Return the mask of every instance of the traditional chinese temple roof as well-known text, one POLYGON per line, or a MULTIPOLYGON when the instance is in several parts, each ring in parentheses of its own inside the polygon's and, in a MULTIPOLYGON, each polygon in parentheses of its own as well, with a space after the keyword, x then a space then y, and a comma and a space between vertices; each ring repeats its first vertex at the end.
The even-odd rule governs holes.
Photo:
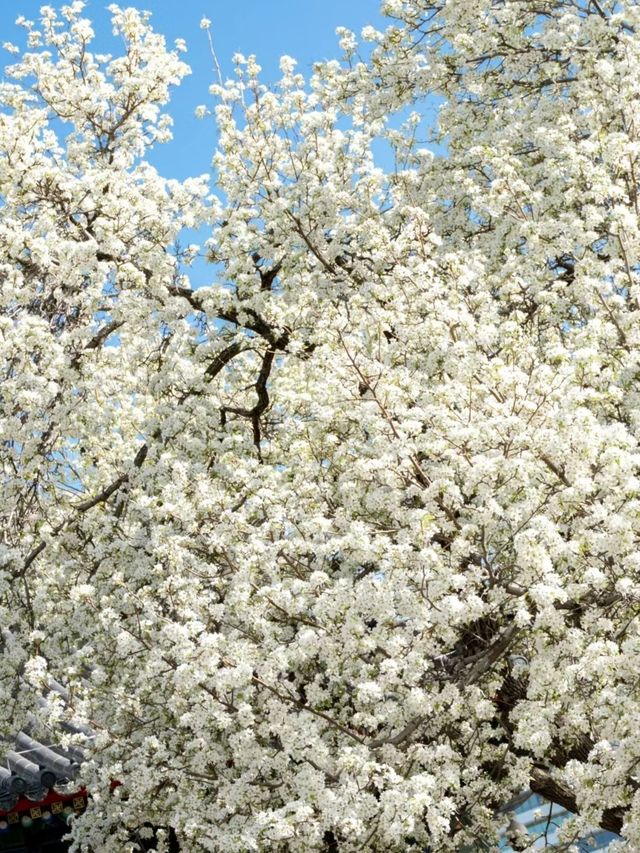
MULTIPOLYGON (((86 807, 88 793, 79 781, 79 773, 85 757, 81 748, 69 743, 69 736, 80 735, 80 742, 92 741, 96 733, 78 721, 61 722, 55 731, 43 728, 35 714, 26 727, 0 743, 0 853, 66 853, 68 846, 69 821, 86 807)), ((69 703, 69 695, 63 686, 49 679, 47 691, 38 703, 46 710, 53 696, 65 704, 69 703)), ((133 830, 131 836, 141 851, 155 849, 155 828, 146 823, 144 836, 133 830)), ((180 849, 174 831, 169 827, 169 851, 177 853, 180 849)), ((120 785, 119 780, 113 780, 112 789, 120 785)))
POLYGON ((59 789, 65 793, 73 786, 79 767, 77 751, 69 751, 50 743, 44 743, 24 732, 19 732, 13 741, 7 742, 0 767, 0 811, 9 812, 23 795, 34 802, 43 799, 49 791, 59 789))
MULTIPOLYGON (((92 733, 85 726, 62 723, 58 734, 40 728, 34 716, 28 726, 0 742, 0 850, 15 853, 53 853, 66 850, 68 846, 62 839, 68 831, 68 821, 76 813, 83 810, 86 804, 86 792, 77 780, 84 756, 80 748, 73 746, 62 746, 65 734, 80 734, 91 737, 92 733)), ((48 692, 59 694, 66 702, 69 698, 63 687, 55 682, 50 682, 48 692)), ((43 698, 40 704, 47 705, 47 699, 43 698)))

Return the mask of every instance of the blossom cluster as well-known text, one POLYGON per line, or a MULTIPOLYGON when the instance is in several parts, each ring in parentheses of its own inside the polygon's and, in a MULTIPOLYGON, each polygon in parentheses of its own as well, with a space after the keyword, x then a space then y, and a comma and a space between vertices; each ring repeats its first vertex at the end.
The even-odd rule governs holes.
POLYGON ((285 56, 277 86, 263 85, 256 57, 235 56, 236 77, 212 86, 218 132, 213 193, 206 178, 166 181, 146 162, 149 147, 170 137, 169 92, 189 70, 140 12, 111 6, 114 30, 125 47, 115 58, 91 53, 93 32, 79 1, 25 24, 28 43, 0 86, 0 529, 0 620, 6 628, 0 670, 6 730, 38 713, 44 726, 74 719, 92 731, 83 772, 92 800, 73 826, 74 850, 133 851, 132 833, 145 823, 172 828, 187 851, 452 851, 495 846, 504 806, 527 786, 576 812, 560 835, 567 846, 589 825, 610 828, 639 850, 640 458, 640 7, 629 0, 448 0, 385 0, 386 30, 339 31, 343 59, 319 63, 307 80, 285 56), (212 283, 194 288, 188 266, 199 249, 173 250, 179 233, 206 224, 212 283), (51 677, 69 688, 70 702, 41 701, 51 677), (429 142, 425 123, 435 97, 442 104, 429 142))

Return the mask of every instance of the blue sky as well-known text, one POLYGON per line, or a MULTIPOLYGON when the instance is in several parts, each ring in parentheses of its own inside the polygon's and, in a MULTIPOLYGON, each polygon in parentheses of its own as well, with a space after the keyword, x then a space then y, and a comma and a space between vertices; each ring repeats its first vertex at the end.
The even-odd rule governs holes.
MULTIPOLYGON (((150 11, 155 29, 164 34, 170 44, 178 37, 187 40, 188 53, 183 57, 193 72, 174 93, 169 110, 175 121, 173 142, 159 147, 149 158, 165 177, 182 178, 208 171, 215 141, 213 120, 201 121, 194 118, 194 110, 198 104, 213 105, 207 89, 214 80, 214 69, 205 32, 198 26, 203 15, 212 21, 211 31, 224 77, 233 75, 231 59, 234 53, 256 54, 266 80, 277 78, 279 56, 289 54, 298 60, 300 72, 308 72, 315 60, 337 57, 339 53, 335 32, 336 26, 346 26, 358 32, 366 24, 380 25, 377 0, 135 0, 131 2, 120 0, 119 6, 133 6, 150 11)), ((30 19, 37 19, 39 9, 45 0, 0 0, 0 42, 7 40, 22 46, 24 30, 15 26, 15 18, 22 15, 30 19)), ((88 0, 84 14, 93 20, 101 49, 117 50, 116 42, 109 45, 110 29, 107 7, 112 0, 88 0)), ((58 0, 46 0, 54 8, 64 4, 58 0)), ((9 64, 13 58, 6 52, 3 64, 9 64)))

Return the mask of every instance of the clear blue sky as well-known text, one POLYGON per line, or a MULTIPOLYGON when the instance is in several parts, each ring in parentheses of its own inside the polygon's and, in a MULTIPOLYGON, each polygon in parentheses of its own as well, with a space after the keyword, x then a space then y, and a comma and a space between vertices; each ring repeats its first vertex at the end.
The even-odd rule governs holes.
MULTIPOLYGON (((215 141, 213 120, 202 121, 195 119, 193 113, 198 104, 213 105, 207 89, 214 80, 214 69, 205 32, 198 26, 203 15, 212 21, 211 30, 224 77, 233 75, 231 58, 235 52, 257 55, 267 80, 277 78, 279 56, 289 54, 298 60, 300 72, 309 72, 313 61, 339 56, 335 28, 343 25, 358 32, 366 24, 381 25, 378 12, 379 0, 130 0, 120 0, 121 7, 132 6, 150 11, 155 29, 164 34, 171 45, 176 38, 186 39, 189 52, 183 57, 193 72, 174 93, 169 111, 175 120, 173 143, 157 147, 150 159, 165 176, 181 178, 208 171, 215 141)), ((22 47, 24 30, 13 25, 17 16, 22 15, 30 19, 37 19, 39 9, 45 0, 0 0, 0 41, 12 41, 22 47)), ((117 42, 109 44, 110 34, 109 16, 105 9, 112 0, 87 0, 84 14, 93 20, 100 49, 117 50, 117 42)), ((9 54, 0 50, 4 66, 13 60, 9 54)), ((46 0, 49 5, 60 7, 65 0, 46 0)))

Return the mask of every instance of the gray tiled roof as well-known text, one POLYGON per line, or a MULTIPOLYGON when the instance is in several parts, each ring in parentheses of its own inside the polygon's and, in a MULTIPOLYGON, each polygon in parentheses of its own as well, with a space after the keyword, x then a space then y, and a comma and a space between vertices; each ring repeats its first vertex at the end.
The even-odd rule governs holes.
MULTIPOLYGON (((61 747, 53 735, 44 736, 33 718, 30 726, 5 740, 4 747, 0 746, 0 810, 7 812, 11 810, 22 796, 36 802, 45 798, 48 792, 52 790, 64 794, 77 789, 78 785, 75 781, 84 756, 81 749, 73 746, 61 747)), ((62 732, 93 736, 85 726, 68 723, 61 723, 62 732)), ((63 687, 51 680, 48 688, 67 700, 68 696, 63 687)), ((47 700, 43 698, 39 704, 48 705, 47 700)))
POLYGON ((44 743, 24 732, 19 732, 12 743, 8 742, 0 766, 0 810, 10 811, 22 795, 34 801, 41 801, 51 789, 64 793, 78 786, 73 784, 79 769, 79 764, 72 755, 59 747, 44 743))

